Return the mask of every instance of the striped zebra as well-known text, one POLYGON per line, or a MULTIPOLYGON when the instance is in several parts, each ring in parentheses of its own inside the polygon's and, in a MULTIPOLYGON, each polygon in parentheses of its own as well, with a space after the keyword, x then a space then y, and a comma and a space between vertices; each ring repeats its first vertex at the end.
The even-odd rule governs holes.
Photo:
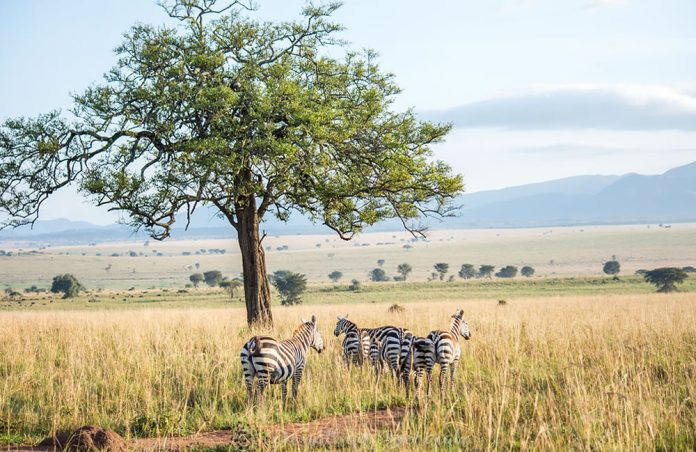
POLYGON ((424 374, 426 375, 426 394, 429 398, 431 393, 432 372, 436 359, 435 346, 432 340, 428 338, 419 337, 407 332, 404 336, 402 343, 402 352, 401 371, 402 379, 406 389, 406 395, 409 396, 410 384, 410 373, 414 372, 415 395, 419 396, 421 380, 424 374))
POLYGON ((338 320, 333 334, 338 337, 341 333, 345 335, 342 345, 343 358, 345 364, 349 369, 351 364, 362 366, 364 359, 367 355, 364 351, 364 339, 367 339, 367 345, 369 348, 369 338, 356 324, 347 319, 347 315, 344 317, 337 316, 338 320))
POLYGON ((404 334, 407 330, 398 327, 390 326, 384 326, 382 327, 367 329, 362 329, 369 341, 363 341, 363 347, 365 347, 365 342, 368 342, 369 348, 368 354, 371 364, 375 370, 376 374, 380 374, 385 362, 388 363, 394 377, 398 379, 401 372, 400 366, 402 351, 402 341, 404 334))
POLYGON ((443 397, 447 378, 448 369, 450 373, 450 388, 453 388, 455 371, 461 356, 461 349, 459 341, 459 336, 463 337, 466 341, 470 339, 470 332, 468 324, 463 318, 464 310, 458 310, 452 317, 451 326, 449 331, 431 331, 427 337, 435 344, 436 361, 440 366, 440 396, 443 397))
POLYGON ((253 403, 253 390, 254 376, 258 379, 257 387, 258 401, 262 400, 264 390, 268 384, 281 384, 283 405, 287 397, 287 381, 292 377, 292 398, 296 400, 298 386, 302 377, 308 351, 311 346, 320 354, 324 348, 323 341, 316 324, 316 318, 313 314, 311 321, 305 321, 295 330, 291 339, 280 341, 268 336, 254 336, 243 346, 240 355, 247 392, 247 400, 249 404, 253 403))

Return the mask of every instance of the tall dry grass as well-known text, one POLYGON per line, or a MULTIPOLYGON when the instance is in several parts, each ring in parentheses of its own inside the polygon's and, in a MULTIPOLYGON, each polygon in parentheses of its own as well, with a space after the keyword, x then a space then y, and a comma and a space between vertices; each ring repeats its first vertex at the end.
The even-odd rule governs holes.
POLYGON ((463 344, 463 354, 452 399, 414 406, 396 432, 371 433, 360 425, 340 444, 368 448, 392 447, 494 449, 498 448, 687 449, 696 447, 696 294, 574 297, 512 300, 505 307, 491 301, 409 303, 402 314, 388 314, 386 305, 363 304, 275 308, 275 337, 287 337, 302 318, 316 313, 327 347, 326 353, 310 355, 297 406, 280 410, 278 387, 269 392, 265 404, 254 411, 246 408, 238 350, 249 335, 241 309, 103 311, 91 312, 13 312, 0 314, 0 437, 6 442, 35 440, 53 431, 89 424, 108 426, 127 436, 177 435, 227 426, 239 421, 255 425, 304 420, 407 403, 403 395, 386 374, 377 384, 369 371, 343 369, 339 353, 340 341, 332 336, 336 315, 347 314, 360 325, 395 323, 425 335, 430 329, 446 327, 455 308, 463 307, 472 330, 472 339, 463 344))

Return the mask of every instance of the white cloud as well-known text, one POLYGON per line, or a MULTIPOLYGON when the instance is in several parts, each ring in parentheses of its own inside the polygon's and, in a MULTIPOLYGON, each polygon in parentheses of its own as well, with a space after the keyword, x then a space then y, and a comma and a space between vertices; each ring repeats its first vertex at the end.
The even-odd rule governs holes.
POLYGON ((696 91, 690 86, 620 84, 616 85, 579 84, 575 85, 550 85, 529 89, 525 91, 471 103, 445 110, 423 112, 422 117, 438 121, 449 121, 460 127, 494 127, 516 129, 599 129, 622 130, 696 130, 696 91))

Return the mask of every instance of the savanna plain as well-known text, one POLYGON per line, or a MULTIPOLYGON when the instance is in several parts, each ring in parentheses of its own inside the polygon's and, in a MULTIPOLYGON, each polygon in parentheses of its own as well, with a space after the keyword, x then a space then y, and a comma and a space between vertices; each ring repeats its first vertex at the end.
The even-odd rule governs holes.
POLYGON ((46 286, 53 274, 73 272, 88 290, 72 302, 47 293, 25 293, 0 301, 0 444, 2 448, 21 448, 57 433, 88 424, 114 429, 135 449, 189 447, 197 450, 354 448, 368 450, 498 449, 693 450, 696 446, 696 279, 688 278, 677 293, 661 294, 632 273, 641 268, 694 265, 696 254, 696 225, 675 225, 670 229, 644 226, 468 231, 435 231, 428 242, 414 242, 393 233, 365 234, 355 246, 324 237, 268 237, 269 270, 286 269, 306 273, 310 284, 301 306, 275 306, 273 331, 249 331, 241 301, 220 289, 184 288, 192 271, 215 269, 234 277, 239 271, 233 243, 218 241, 183 241, 50 247, 33 244, 3 244, 13 255, 0 257, 0 274, 5 287, 46 286), (432 396, 408 397, 386 372, 377 380, 369 368, 345 368, 340 355, 341 340, 333 335, 337 315, 346 315, 360 326, 396 324, 423 335, 434 329, 447 329, 454 310, 463 308, 473 336, 462 344, 462 355, 453 390, 441 400, 435 369, 432 396), (297 401, 281 407, 279 388, 273 387, 259 406, 248 408, 239 359, 240 346, 253 334, 269 333, 278 338, 289 337, 296 326, 314 313, 327 348, 321 355, 311 351, 297 401), (537 272, 530 278, 428 281, 435 262, 448 262, 454 276, 461 264, 532 265, 537 272), (415 269, 407 282, 368 283, 367 273, 383 259, 383 268, 392 276, 398 263, 407 262, 415 269), (623 263, 618 281, 602 273, 602 262, 614 256, 623 263), (327 274, 336 269, 345 275, 338 283, 328 282, 327 274), (361 279, 359 291, 346 290, 351 279, 361 279), (225 254, 209 253, 208 249, 230 248, 225 254))

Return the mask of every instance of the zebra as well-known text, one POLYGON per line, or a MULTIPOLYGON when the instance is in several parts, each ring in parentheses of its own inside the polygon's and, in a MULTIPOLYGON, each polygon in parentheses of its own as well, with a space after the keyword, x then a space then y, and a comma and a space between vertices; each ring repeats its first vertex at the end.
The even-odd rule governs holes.
POLYGON ((253 403, 253 388, 254 376, 258 379, 257 387, 258 401, 262 400, 265 387, 269 384, 281 384, 283 405, 287 397, 287 381, 292 377, 292 398, 296 400, 298 387, 300 382, 306 361, 307 352, 311 346, 320 354, 324 348, 323 340, 317 328, 316 319, 314 314, 309 322, 303 319, 303 323, 296 328, 291 339, 280 341, 268 336, 254 336, 243 346, 240 355, 247 392, 247 404, 253 403))
POLYGON ((442 398, 444 394, 448 368, 450 372, 450 388, 453 388, 455 371, 461 356, 461 349, 459 341, 460 334, 465 340, 469 340, 471 336, 468 324, 463 318, 464 310, 458 310, 452 317, 451 326, 449 331, 444 331, 438 330, 430 332, 427 337, 435 344, 436 362, 440 364, 440 397, 442 398))
POLYGON ((335 337, 345 332, 345 336, 342 345, 344 363, 349 369, 351 364, 362 366, 366 354, 364 350, 364 343, 366 338, 368 347, 369 347, 369 338, 366 333, 362 330, 354 323, 347 319, 348 315, 344 317, 337 316, 338 320, 334 332, 335 337))
POLYGON ((414 374, 415 393, 418 398, 420 388, 421 380, 425 372, 427 385, 426 388, 426 394, 429 399, 431 393, 432 371, 436 360, 435 345, 431 339, 416 336, 407 331, 402 342, 402 352, 401 371, 402 379, 406 389, 406 395, 409 396, 410 384, 409 378, 412 370, 414 374))
POLYGON ((367 355, 377 375, 379 375, 383 367, 384 362, 388 363, 394 377, 398 379, 401 372, 400 365, 402 353, 402 341, 404 334, 408 331, 400 327, 388 326, 384 326, 376 328, 368 329, 369 328, 362 329, 367 339, 363 338, 363 353, 367 344, 368 350, 367 355))

